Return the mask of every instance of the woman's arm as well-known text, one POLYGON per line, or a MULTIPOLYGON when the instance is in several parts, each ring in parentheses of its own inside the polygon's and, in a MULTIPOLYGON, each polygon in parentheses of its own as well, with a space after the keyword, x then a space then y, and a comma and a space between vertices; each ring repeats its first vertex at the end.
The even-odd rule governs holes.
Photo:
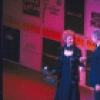
POLYGON ((80 57, 82 56, 81 50, 79 49, 77 49, 77 51, 76 58, 78 62, 78 66, 83 67, 85 67, 83 62, 80 61, 80 57))
POLYGON ((59 48, 58 51, 58 58, 56 64, 56 65, 52 71, 50 72, 53 74, 59 74, 61 72, 62 60, 62 48, 59 48))

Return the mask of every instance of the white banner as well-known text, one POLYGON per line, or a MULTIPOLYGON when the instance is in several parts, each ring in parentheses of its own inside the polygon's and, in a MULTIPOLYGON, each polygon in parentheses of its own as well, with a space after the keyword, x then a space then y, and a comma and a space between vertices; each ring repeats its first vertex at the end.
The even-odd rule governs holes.
POLYGON ((42 48, 41 43, 42 43, 41 38, 39 34, 31 33, 27 32, 22 30, 21 32, 21 36, 20 39, 21 37, 20 41, 21 39, 20 44, 20 63, 25 66, 32 69, 39 71, 41 70, 41 50, 42 50, 41 46, 42 48))
POLYGON ((64 2, 63 4, 64 0, 44 0, 44 4, 42 5, 44 5, 43 12, 43 21, 44 25, 52 28, 55 30, 59 30, 60 31, 61 30, 62 32, 64 25, 63 26, 64 20, 64 2))

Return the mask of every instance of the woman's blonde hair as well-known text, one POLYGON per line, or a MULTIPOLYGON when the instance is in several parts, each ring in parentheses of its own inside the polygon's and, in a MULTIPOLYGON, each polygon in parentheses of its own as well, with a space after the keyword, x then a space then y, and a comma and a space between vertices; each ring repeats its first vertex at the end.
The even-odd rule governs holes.
POLYGON ((75 34, 74 31, 70 30, 64 30, 63 35, 63 41, 65 42, 67 37, 69 36, 73 36, 73 38, 75 34))

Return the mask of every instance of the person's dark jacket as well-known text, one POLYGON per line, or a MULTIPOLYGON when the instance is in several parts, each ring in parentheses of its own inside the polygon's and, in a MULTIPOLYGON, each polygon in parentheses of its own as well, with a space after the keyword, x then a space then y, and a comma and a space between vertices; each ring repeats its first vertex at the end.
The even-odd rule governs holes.
POLYGON ((96 49, 91 56, 92 57, 88 57, 87 60, 88 63, 89 61, 90 65, 90 75, 89 82, 92 86, 96 86, 94 85, 99 84, 100 86, 100 46, 96 48, 96 49))

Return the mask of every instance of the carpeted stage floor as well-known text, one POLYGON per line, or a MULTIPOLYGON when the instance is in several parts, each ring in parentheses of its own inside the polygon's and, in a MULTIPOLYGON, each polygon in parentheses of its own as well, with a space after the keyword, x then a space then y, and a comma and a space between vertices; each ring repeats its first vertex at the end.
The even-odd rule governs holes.
MULTIPOLYGON (((3 100, 53 100, 53 99, 55 92, 56 87, 56 83, 52 84, 48 83, 43 80, 45 76, 44 74, 27 68, 22 66, 20 66, 17 64, 10 63, 6 61, 4 61, 3 64, 3 100)), ((81 100, 94 100, 93 97, 93 91, 90 90, 86 88, 82 87, 80 87, 81 95, 81 100)))

